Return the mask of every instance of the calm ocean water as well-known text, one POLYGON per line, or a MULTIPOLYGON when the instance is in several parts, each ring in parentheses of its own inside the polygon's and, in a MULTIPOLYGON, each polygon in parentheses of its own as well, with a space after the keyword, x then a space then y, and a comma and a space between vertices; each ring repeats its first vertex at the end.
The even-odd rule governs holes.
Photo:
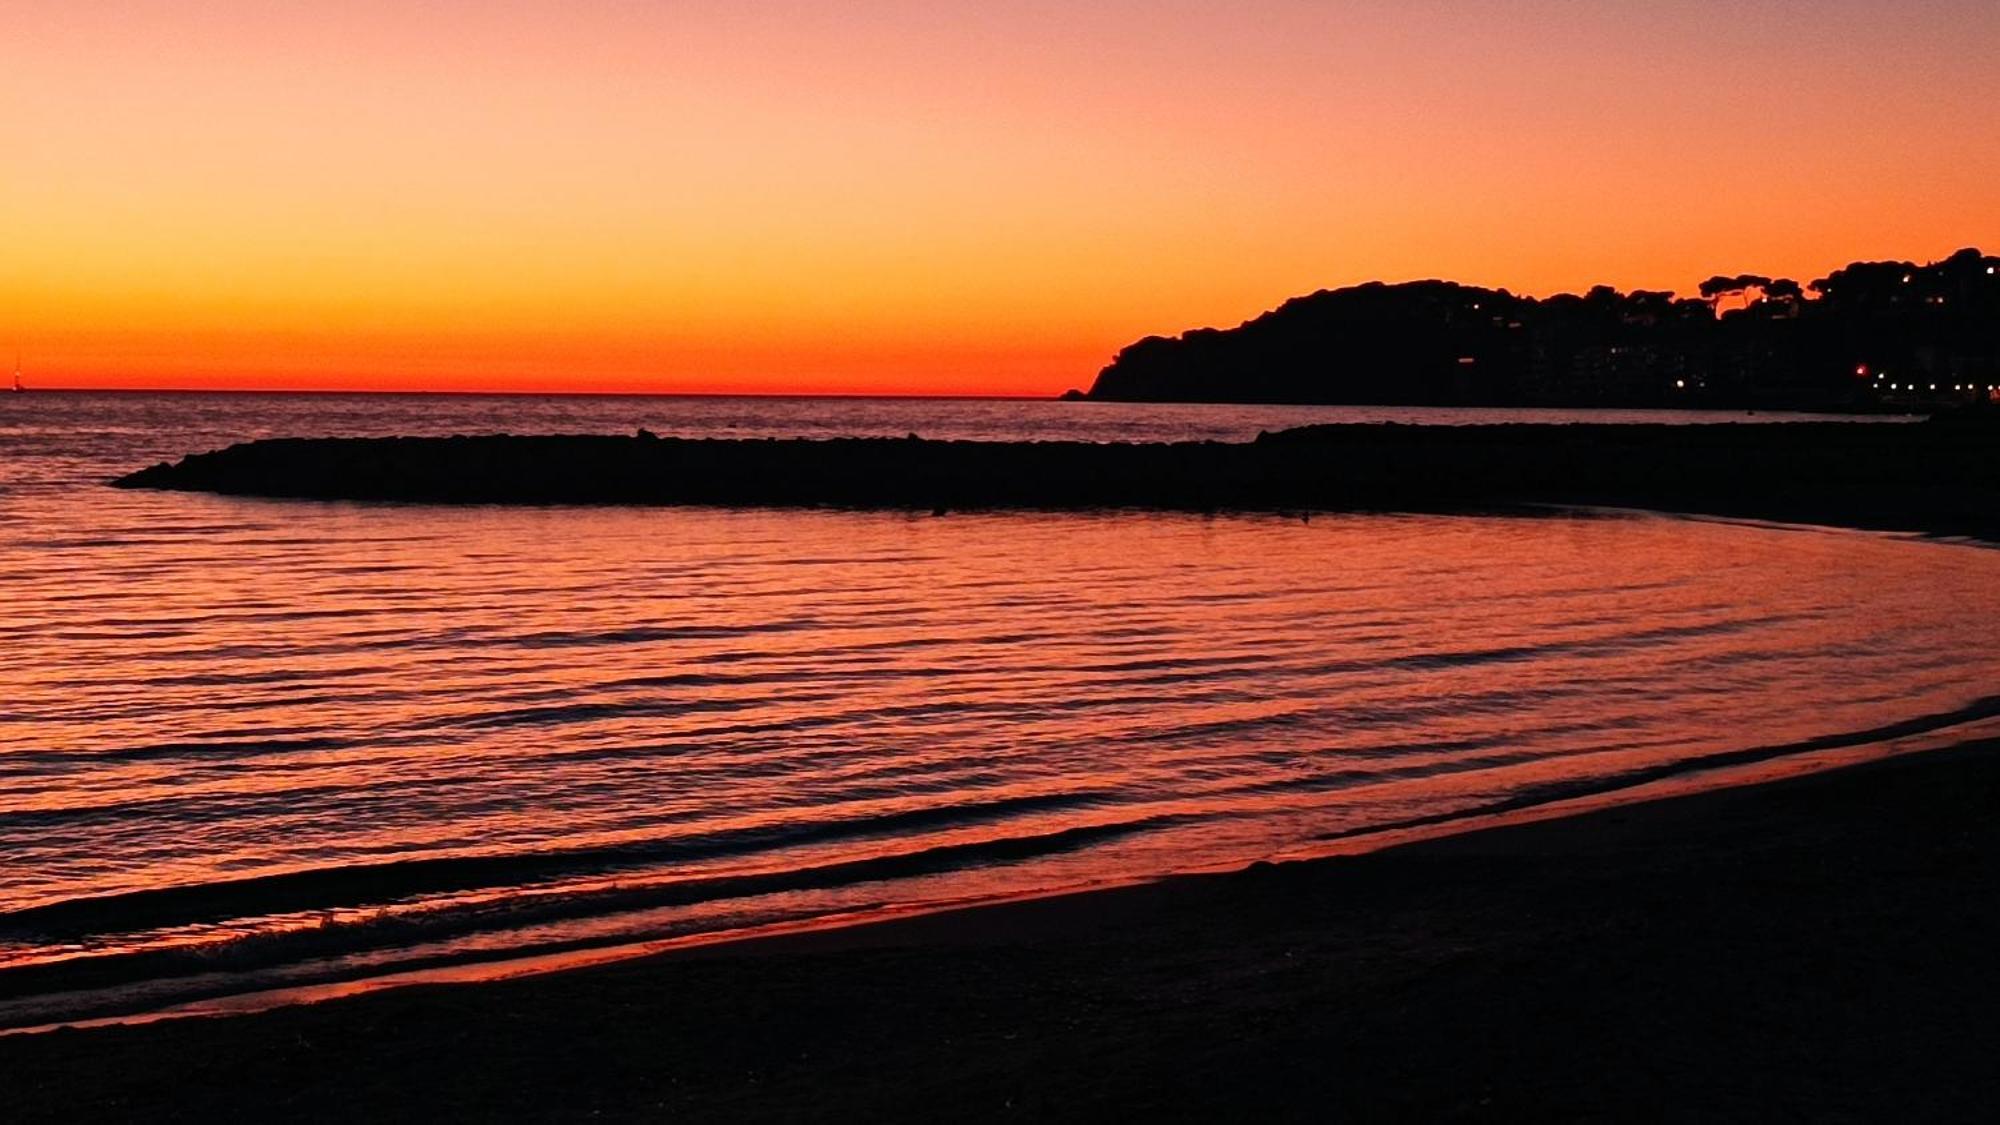
POLYGON ((2000 552, 1909 538, 1648 517, 1198 516, 1124 513, 921 515, 819 511, 438 508, 278 502, 109 490, 109 476, 183 453, 273 434, 631 431, 738 436, 919 433, 930 438, 1225 439, 1326 419, 1491 420, 1496 412, 932 401, 33 394, 0 398, 0 1025, 424 965, 1057 888, 1254 860, 1332 834, 1567 792, 1711 756, 1986 710, 2000 672, 2000 552))

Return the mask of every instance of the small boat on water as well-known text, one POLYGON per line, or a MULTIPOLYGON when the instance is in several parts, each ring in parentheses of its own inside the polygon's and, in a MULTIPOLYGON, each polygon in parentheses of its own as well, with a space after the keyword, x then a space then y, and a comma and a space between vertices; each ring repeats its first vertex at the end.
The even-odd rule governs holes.
POLYGON ((11 392, 16 393, 20 393, 26 390, 21 378, 20 363, 19 358, 17 355, 12 378, 11 392))

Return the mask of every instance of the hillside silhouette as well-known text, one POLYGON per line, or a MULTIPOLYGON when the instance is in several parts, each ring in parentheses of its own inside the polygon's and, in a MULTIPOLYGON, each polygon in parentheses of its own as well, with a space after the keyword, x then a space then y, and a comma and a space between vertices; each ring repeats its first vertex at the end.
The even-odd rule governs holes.
POLYGON ((1810 283, 1752 274, 1718 275, 1701 283, 1695 296, 1605 287, 1540 299, 1445 281, 1376 282, 1298 297, 1233 329, 1200 328, 1173 338, 1150 336, 1123 349, 1081 398, 1120 401, 1667 407, 1747 407, 1812 410, 1920 410, 1993 401, 2000 384, 2000 259, 1969 248, 1927 265, 1896 261, 1856 262, 1810 283))

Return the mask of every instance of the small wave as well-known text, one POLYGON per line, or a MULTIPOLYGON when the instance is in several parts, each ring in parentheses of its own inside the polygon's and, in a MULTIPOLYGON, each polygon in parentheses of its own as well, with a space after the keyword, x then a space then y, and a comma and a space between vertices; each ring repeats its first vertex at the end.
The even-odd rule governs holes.
POLYGON ((740 626, 647 626, 587 631, 547 631, 506 635, 494 639, 500 643, 532 648, 598 646, 692 640, 733 639, 767 633, 792 632, 820 627, 823 623, 814 619, 800 618, 740 626))
POLYGON ((1546 783, 1524 789, 1506 799, 1452 812, 1370 825, 1323 834, 1316 839, 1335 840, 1432 826, 1621 791, 1683 775, 1754 764, 1809 753, 1863 746, 1942 730, 2000 716, 2000 696, 1988 696, 1960 708, 1904 720, 1864 730, 1820 736, 1795 742, 1712 753, 1609 774, 1546 783))
MULTIPOLYGON (((1597 638, 1419 654, 1389 658, 1373 666, 1429 670, 1531 660, 1550 655, 1592 655, 1619 651, 1653 642, 1731 635, 1801 620, 1811 620, 1811 614, 1766 614, 1691 625, 1664 626, 1634 630, 1597 638)), ((1368 667, 1370 662, 1357 662, 1360 667, 1368 667)))
POLYGON ((334 679, 359 677, 376 674, 378 670, 368 667, 334 668, 315 667, 311 669, 284 668, 261 671, 195 673, 189 674, 151 677, 141 680, 110 678, 78 681, 77 686, 140 684, 156 689, 166 687, 224 687, 268 684, 311 683, 334 679))
MULTIPOLYGON (((438 727, 499 728, 577 724, 612 718, 636 718, 701 713, 732 713, 768 705, 769 700, 758 698, 733 699, 632 700, 628 701, 580 703, 541 707, 530 707, 465 716, 443 717, 412 726, 438 727)), ((839 698, 834 692, 789 697, 792 703, 814 703, 839 698)))
POLYGON ((22 934, 45 940, 70 939, 106 932, 131 932, 229 918, 389 903, 420 895, 509 886, 579 874, 748 854, 808 845, 966 825, 1115 801, 1116 795, 1104 790, 1016 796, 848 818, 744 827, 686 836, 513 855, 431 857, 295 871, 241 879, 72 899, 0 913, 0 934, 22 934))
POLYGON ((330 737, 249 741, 218 741, 172 742, 91 750, 36 750, 0 753, 0 766, 39 765, 52 766, 185 759, 238 759, 297 752, 348 748, 354 745, 350 740, 330 737))
POLYGON ((322 922, 193 947, 165 948, 27 965, 0 971, 0 1000, 111 987, 195 973, 235 972, 390 947, 406 947, 484 932, 506 931, 549 922, 917 877, 1063 854, 1144 832, 1171 828, 1203 819, 1196 813, 1164 813, 1138 818, 1067 827, 1047 832, 947 844, 775 872, 691 878, 653 884, 512 898, 472 907, 382 913, 344 922, 322 922))

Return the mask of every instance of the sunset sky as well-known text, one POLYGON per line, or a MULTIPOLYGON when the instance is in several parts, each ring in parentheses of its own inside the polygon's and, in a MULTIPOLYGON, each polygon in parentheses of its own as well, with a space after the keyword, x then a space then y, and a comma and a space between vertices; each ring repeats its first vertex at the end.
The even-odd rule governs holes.
POLYGON ((1298 293, 1365 280, 1439 276, 1540 294, 1598 283, 1686 290, 1715 271, 1815 276, 1857 257, 1938 258, 1965 244, 2000 250, 2000 4, 1979 0, 1366 2, 1286 0, 815 3, 466 0, 19 2, 0 5, 0 351, 19 349, 33 385, 1049 394, 1080 385, 1134 337, 1238 322, 1298 293))

